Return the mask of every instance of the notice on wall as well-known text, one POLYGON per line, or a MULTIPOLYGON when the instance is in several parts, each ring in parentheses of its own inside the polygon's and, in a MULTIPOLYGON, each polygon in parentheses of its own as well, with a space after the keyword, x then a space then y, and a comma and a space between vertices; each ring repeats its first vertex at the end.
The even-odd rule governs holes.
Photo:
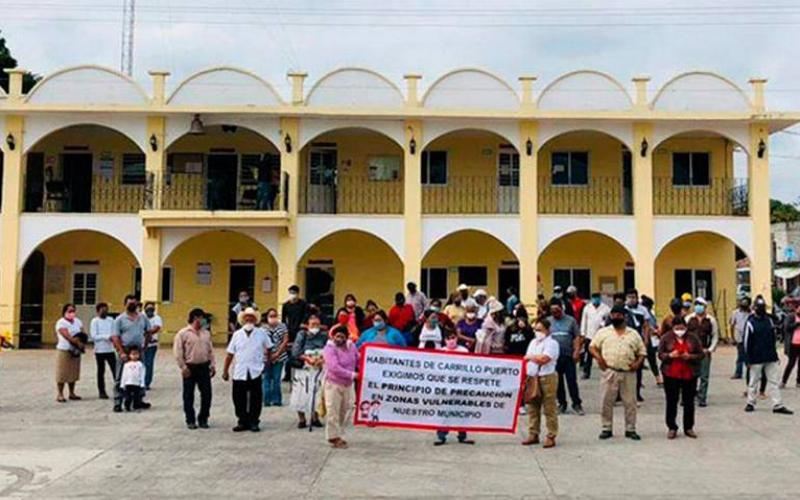
POLYGON ((403 348, 373 344, 362 347, 355 421, 356 425, 427 430, 446 429, 476 432, 515 433, 524 377, 524 362, 519 358, 403 348))
POLYGON ((210 263, 198 263, 196 270, 196 284, 201 285, 210 285, 212 276, 212 267, 210 263))
POLYGON ((64 293, 67 288, 67 271, 66 267, 57 265, 47 265, 45 272, 45 294, 57 294, 64 293))
POLYGON ((105 150, 99 154, 94 164, 94 173, 100 175, 104 180, 109 181, 113 179, 114 163, 114 154, 105 150))

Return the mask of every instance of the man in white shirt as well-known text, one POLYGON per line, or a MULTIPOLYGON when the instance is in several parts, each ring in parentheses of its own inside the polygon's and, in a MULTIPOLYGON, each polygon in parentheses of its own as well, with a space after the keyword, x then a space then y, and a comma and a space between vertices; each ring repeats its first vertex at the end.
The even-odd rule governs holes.
POLYGON ((479 289, 474 293, 473 298, 478 309, 477 311, 477 315, 479 319, 483 320, 487 315, 489 310, 488 305, 488 296, 487 292, 483 289, 479 289))
POLYGON ((550 336, 550 322, 546 319, 541 319, 534 324, 535 338, 530 342, 525 356, 528 384, 532 383, 534 378, 538 378, 538 394, 527 404, 528 424, 528 438, 521 443, 526 446, 540 443, 539 436, 541 425, 541 415, 544 413, 548 433, 543 444, 543 448, 550 448, 555 446, 555 441, 558 431, 558 416, 556 398, 558 387, 558 375, 556 371, 556 367, 560 352, 559 343, 550 336))
POLYGON ((601 294, 595 291, 591 296, 590 302, 583 307, 582 315, 580 325, 581 335, 584 339, 584 346, 581 355, 581 367, 583 371, 582 379, 589 379, 591 376, 591 370, 593 359, 589 351, 589 345, 597 331, 605 326, 608 320, 610 310, 609 306, 602 302, 601 294))
POLYGON ((144 352, 143 361, 146 369, 145 382, 145 390, 150 390, 154 373, 155 361, 159 343, 158 339, 158 335, 163 328, 163 320, 156 312, 154 302, 146 302, 144 306, 144 311, 150 323, 151 328, 146 336, 145 342, 146 346, 144 352))
POLYGON ((263 399, 262 386, 262 374, 265 362, 269 355, 269 350, 273 345, 272 340, 265 330, 256 327, 258 320, 258 312, 252 308, 248 307, 239 314, 238 321, 243 326, 234 333, 228 346, 222 378, 226 381, 230 378, 230 367, 235 357, 236 361, 233 372, 232 397, 238 422, 232 431, 237 432, 247 431, 260 432, 259 425, 263 399))
POLYGON ((90 338, 94 345, 94 352, 97 368, 96 372, 98 393, 100 399, 109 399, 106 389, 105 380, 105 366, 107 363, 113 380, 116 367, 116 359, 114 347, 111 341, 113 329, 114 319, 108 316, 108 303, 101 302, 96 305, 96 317, 91 320, 90 325, 90 338))

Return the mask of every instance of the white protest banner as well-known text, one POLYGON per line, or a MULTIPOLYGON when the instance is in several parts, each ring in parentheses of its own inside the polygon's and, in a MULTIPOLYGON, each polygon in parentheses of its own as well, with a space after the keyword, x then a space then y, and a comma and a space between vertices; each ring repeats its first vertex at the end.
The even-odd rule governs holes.
POLYGON ((492 356, 403 348, 368 343, 362 348, 355 425, 416 429, 445 429, 481 432, 515 433, 524 372, 523 359, 504 356, 492 356))

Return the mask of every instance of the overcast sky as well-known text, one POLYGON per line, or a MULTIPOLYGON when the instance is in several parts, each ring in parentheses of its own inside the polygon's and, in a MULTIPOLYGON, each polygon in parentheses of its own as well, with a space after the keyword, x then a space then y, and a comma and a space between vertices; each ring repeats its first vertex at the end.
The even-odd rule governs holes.
MULTIPOLYGON (((800 2, 781 0, 720 0, 564 1, 358 0, 137 0, 134 77, 149 89, 148 69, 170 69, 172 86, 196 70, 215 65, 236 65, 265 76, 287 98, 290 91, 285 74, 290 68, 309 72, 309 85, 326 73, 340 66, 363 66, 379 71, 401 85, 404 72, 420 72, 428 84, 447 70, 474 65, 492 71, 516 86, 519 74, 538 75, 540 86, 569 71, 588 68, 606 71, 627 85, 633 75, 651 75, 651 94, 669 78, 681 72, 699 69, 720 72, 748 90, 747 80, 752 76, 768 77, 767 106, 775 110, 800 110, 800 2)), ((15 57, 26 68, 42 75, 65 66, 89 63, 120 67, 121 0, 0 0, 0 27, 15 57)), ((773 196, 789 202, 800 198, 800 135, 780 134, 773 135, 771 179, 773 196)))

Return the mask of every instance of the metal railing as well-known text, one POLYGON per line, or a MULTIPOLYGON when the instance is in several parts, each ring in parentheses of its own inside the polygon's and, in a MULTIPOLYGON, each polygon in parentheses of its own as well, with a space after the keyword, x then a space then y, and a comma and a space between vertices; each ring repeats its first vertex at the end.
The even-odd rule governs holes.
POLYGON ((632 200, 632 189, 623 187, 623 181, 621 177, 589 177, 587 185, 552 185, 550 177, 538 177, 538 212, 545 214, 632 214, 633 207, 632 200))
POLYGON ((285 206, 283 193, 288 189, 288 180, 277 185, 263 186, 256 184, 247 184, 231 186, 221 182, 210 180, 203 175, 193 174, 166 173, 159 175, 149 174, 148 179, 146 208, 164 210, 227 210, 236 211, 259 210, 263 211, 280 210, 285 206), (284 190, 279 190, 282 184, 284 190))
POLYGON ((483 214, 506 213, 518 213, 519 207, 519 186, 499 186, 496 176, 485 176, 449 176, 445 185, 428 184, 422 186, 422 212, 426 214, 483 214))
POLYGON ((745 216, 749 214, 749 187, 747 179, 728 177, 710 179, 709 184, 700 186, 674 185, 672 177, 656 177, 653 181, 653 210, 656 215, 704 215, 745 216))
POLYGON ((403 197, 403 180, 386 181, 372 180, 367 176, 345 175, 339 175, 333 184, 310 184, 307 176, 300 177, 300 194, 299 205, 301 213, 348 214, 402 214, 404 206, 403 197))
POLYGON ((62 182, 48 182, 44 190, 41 194, 40 203, 36 201, 29 210, 47 213, 135 213, 146 207, 146 184, 123 184, 117 179, 108 180, 100 176, 96 176, 92 179, 87 181, 91 183, 91 192, 84 194, 73 193, 62 182), (79 195, 85 199, 78 199, 79 195))

